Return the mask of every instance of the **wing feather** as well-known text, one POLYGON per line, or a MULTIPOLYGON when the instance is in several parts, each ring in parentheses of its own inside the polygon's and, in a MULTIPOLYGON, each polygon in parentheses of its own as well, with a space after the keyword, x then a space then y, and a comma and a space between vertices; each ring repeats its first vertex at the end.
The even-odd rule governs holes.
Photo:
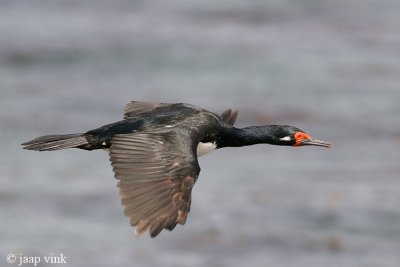
POLYGON ((150 112, 157 108, 172 105, 168 103, 158 103, 148 102, 132 101, 126 105, 124 109, 124 118, 131 118, 136 117, 145 113, 150 112))
POLYGON ((233 111, 230 109, 229 109, 225 111, 220 116, 222 121, 229 125, 233 126, 237 118, 239 110, 233 111))
POLYGON ((115 135, 111 141, 110 158, 116 178, 119 180, 118 185, 125 215, 129 217, 137 235, 149 231, 151 237, 155 237, 164 229, 173 230, 177 223, 184 224, 190 211, 191 195, 192 188, 197 179, 200 169, 194 149, 197 145, 192 142, 187 130, 179 132, 172 130, 164 132, 144 132, 128 134, 115 135))

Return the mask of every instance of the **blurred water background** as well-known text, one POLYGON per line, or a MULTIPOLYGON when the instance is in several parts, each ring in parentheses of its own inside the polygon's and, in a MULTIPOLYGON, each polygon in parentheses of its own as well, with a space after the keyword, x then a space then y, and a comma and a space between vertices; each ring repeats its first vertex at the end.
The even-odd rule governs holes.
POLYGON ((26 256, 66 255, 68 266, 195 266, 354 267, 396 267, 400 266, 400 18, 400 0, 309 0, 253 1, 115 0, 14 1, 1 0, 0 5, 0 120, 1 147, 0 160, 0 266, 14 266, 5 261, 9 253, 26 256), (154 240, 146 236, 135 238, 128 221, 124 216, 107 154, 101 151, 92 152, 73 150, 42 153, 21 150, 20 143, 45 134, 82 132, 121 119, 123 106, 131 100, 193 103, 216 112, 231 108, 240 109, 237 125, 266 124, 291 124, 335 145, 330 150, 310 147, 298 149, 263 145, 217 151, 200 159, 202 172, 193 192, 192 210, 185 227, 177 226, 173 232, 163 232, 154 240))

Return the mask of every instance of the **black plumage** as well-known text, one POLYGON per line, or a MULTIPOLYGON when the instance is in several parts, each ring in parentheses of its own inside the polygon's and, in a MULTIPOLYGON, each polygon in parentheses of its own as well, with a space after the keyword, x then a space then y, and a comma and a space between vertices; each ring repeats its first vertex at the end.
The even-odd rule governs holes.
POLYGON ((304 145, 331 146, 328 143, 314 139, 296 127, 281 125, 252 126, 244 128, 237 128, 233 126, 239 111, 226 110, 221 116, 198 107, 188 104, 149 103, 145 102, 130 102, 124 109, 124 119, 81 134, 51 135, 39 137, 23 144, 24 148, 29 150, 48 151, 69 148, 78 148, 87 150, 108 149, 111 163, 118 185, 125 214, 130 218, 131 225, 135 226, 135 232, 139 235, 148 230, 152 238, 158 235, 162 229, 172 230, 178 224, 184 224, 190 211, 191 197, 191 191, 200 173, 200 169, 197 157, 201 155, 200 148, 204 143, 208 143, 205 147, 207 152, 213 148, 234 147, 262 143, 298 146, 304 145))

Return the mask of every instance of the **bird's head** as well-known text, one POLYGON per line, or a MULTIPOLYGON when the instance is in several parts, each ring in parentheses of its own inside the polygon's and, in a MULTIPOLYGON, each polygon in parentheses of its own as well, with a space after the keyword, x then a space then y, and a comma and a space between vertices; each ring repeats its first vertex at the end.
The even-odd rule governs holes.
POLYGON ((308 134, 298 128, 293 126, 281 125, 276 125, 274 131, 274 135, 276 139, 276 145, 296 146, 294 147, 303 146, 311 146, 331 147, 331 144, 327 142, 315 139, 308 134))

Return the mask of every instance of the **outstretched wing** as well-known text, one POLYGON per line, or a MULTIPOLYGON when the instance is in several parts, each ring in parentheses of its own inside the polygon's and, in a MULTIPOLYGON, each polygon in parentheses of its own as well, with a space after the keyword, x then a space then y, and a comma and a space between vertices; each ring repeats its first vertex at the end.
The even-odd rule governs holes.
POLYGON ((130 217, 131 226, 135 226, 135 234, 140 235, 146 231, 150 232, 151 237, 155 237, 164 229, 172 230, 178 223, 183 225, 190 210, 192 188, 198 177, 200 170, 194 149, 198 144, 192 144, 189 137, 172 130, 167 132, 150 133, 146 132, 116 135, 112 139, 109 153, 116 179, 120 180, 118 184, 125 215, 130 217))
POLYGON ((124 108, 124 119, 132 117, 136 117, 139 115, 152 111, 157 108, 162 107, 169 106, 172 104, 164 103, 142 102, 138 101, 131 101, 131 102, 127 104, 124 108))
POLYGON ((239 110, 233 111, 230 109, 229 109, 225 111, 221 114, 221 120, 229 125, 233 126, 237 118, 239 110))
MULTIPOLYGON (((177 104, 165 103, 142 102, 138 101, 132 101, 126 105, 124 109, 124 119, 135 117, 139 117, 137 116, 142 115, 145 113, 150 112, 156 109, 160 108, 164 108, 170 106, 175 105, 177 104)), ((221 120, 227 124, 233 126, 237 118, 238 114, 238 110, 234 111, 231 110, 233 109, 229 109, 225 111, 220 115, 221 120)), ((180 104, 183 106, 187 108, 188 107, 195 109, 200 109, 197 107, 192 105, 184 104, 180 104)))

